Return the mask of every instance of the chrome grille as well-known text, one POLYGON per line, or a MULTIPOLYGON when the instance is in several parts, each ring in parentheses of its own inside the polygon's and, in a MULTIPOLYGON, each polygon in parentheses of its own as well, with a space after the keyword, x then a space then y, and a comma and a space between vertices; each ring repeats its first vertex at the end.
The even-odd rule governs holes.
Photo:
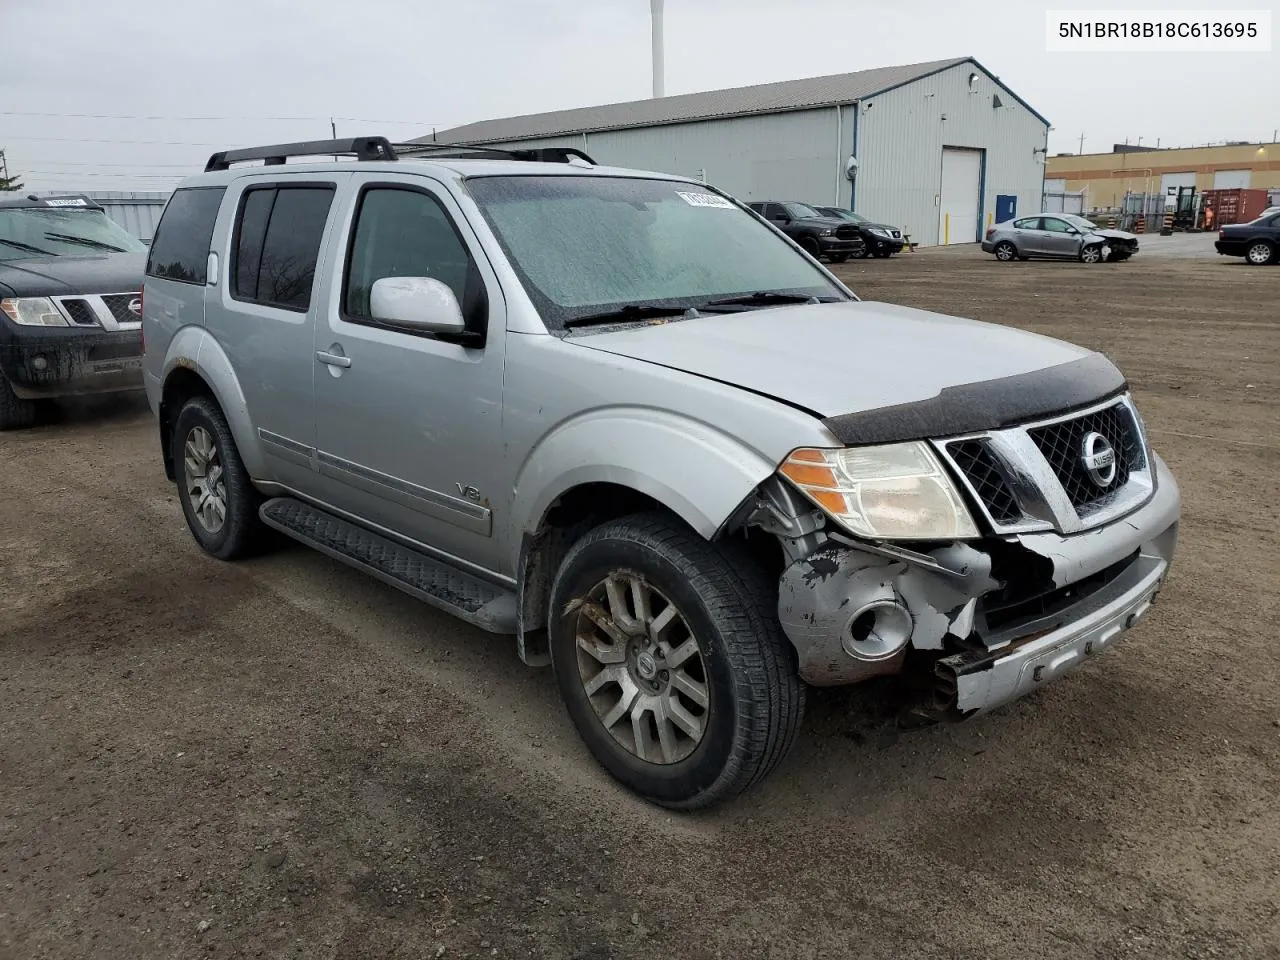
POLYGON ((948 450, 953 461, 968 481, 974 492, 986 508, 992 519, 1001 524, 1015 523, 1024 516, 1010 487, 985 441, 980 439, 968 439, 948 444, 948 450))
POLYGON ((129 304, 139 299, 139 295, 135 293, 104 295, 102 300, 117 322, 122 324, 140 322, 141 318, 139 314, 135 314, 128 309, 129 304))
POLYGON ((1119 403, 1107 408, 1072 419, 1029 430, 1028 434, 1044 456, 1074 507, 1083 510, 1105 503, 1127 484, 1132 470, 1143 468, 1145 461, 1132 417, 1128 409, 1119 403), (1082 452, 1085 438, 1094 431, 1106 439, 1116 453, 1116 470, 1113 480, 1104 487, 1094 482, 1084 467, 1082 452))
POLYGON ((72 323, 79 325, 98 326, 98 321, 96 315, 88 301, 81 299, 67 299, 59 301, 72 323))
POLYGON ((1127 394, 1074 413, 1049 420, 934 441, 935 449, 945 458, 978 511, 996 533, 1017 533, 1053 529, 1062 534, 1076 533, 1113 520, 1146 502, 1154 490, 1154 472, 1150 465, 1142 423, 1127 394), (1095 481, 1085 465, 1085 438, 1094 431, 1107 440, 1116 454, 1116 473, 1104 487, 1095 481))

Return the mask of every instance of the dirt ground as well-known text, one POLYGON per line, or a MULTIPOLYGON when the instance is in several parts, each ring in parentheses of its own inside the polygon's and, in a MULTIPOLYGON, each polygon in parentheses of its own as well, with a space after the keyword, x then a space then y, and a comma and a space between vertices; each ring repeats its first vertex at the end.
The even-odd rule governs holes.
POLYGON ((549 673, 524 669, 508 640, 489 637, 301 547, 233 566, 200 555, 161 471, 150 413, 136 398, 68 407, 37 429, 0 439, 0 959, 232 957, 375 958, 911 958, 1280 958, 1280 480, 1280 271, 1218 260, 1137 259, 1122 265, 999 263, 970 249, 911 254, 839 268, 863 296, 1007 323, 1103 349, 1130 375, 1154 439, 1182 482, 1185 525, 1172 579, 1146 622, 1112 651, 1037 695, 973 723, 898 734, 884 720, 874 691, 815 695, 800 746, 768 783, 734 805, 700 816, 671 815, 626 795, 591 762, 559 705, 549 673))

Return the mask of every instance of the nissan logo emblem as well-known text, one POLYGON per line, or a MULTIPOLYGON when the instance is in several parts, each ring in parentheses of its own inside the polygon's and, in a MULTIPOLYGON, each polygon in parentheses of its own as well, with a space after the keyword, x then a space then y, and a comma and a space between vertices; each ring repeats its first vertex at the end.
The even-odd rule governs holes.
POLYGON ((131 299, 127 305, 127 310, 136 316, 141 317, 143 310, 143 303, 141 299, 136 297, 131 299))
POLYGON ((1087 434, 1083 439, 1081 447, 1081 462, 1090 479, 1099 487, 1106 488, 1114 481, 1117 470, 1115 450, 1107 439, 1099 433, 1095 431, 1087 434))

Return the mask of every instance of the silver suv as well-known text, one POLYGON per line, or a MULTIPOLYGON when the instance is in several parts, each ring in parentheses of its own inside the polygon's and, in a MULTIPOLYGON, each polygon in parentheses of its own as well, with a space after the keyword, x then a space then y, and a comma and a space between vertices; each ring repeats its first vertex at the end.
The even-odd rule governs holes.
POLYGON ((672 176, 599 167, 575 150, 503 151, 363 138, 220 153, 173 194, 152 247, 144 291, 145 377, 167 475, 177 482, 189 529, 208 554, 230 561, 258 549, 273 528, 491 632, 513 635, 525 663, 552 666, 571 719, 601 765, 638 794, 676 809, 710 806, 760 781, 786 754, 800 727, 807 688, 904 673, 926 696, 912 707, 936 718, 970 718, 1038 688, 1105 648, 1145 614, 1165 578, 1175 546, 1180 500, 1175 479, 1150 447, 1124 378, 1104 356, 1035 334, 860 299, 774 227, 717 189, 672 176), (285 162, 315 155, 354 155, 356 162, 285 162))

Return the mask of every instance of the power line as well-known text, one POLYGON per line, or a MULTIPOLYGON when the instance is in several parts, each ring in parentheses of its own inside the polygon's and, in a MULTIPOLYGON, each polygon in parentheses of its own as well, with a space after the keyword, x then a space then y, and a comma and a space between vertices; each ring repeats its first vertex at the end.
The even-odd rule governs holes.
POLYGON ((335 116, 279 116, 275 117, 257 116, 182 116, 114 114, 61 113, 34 111, 0 111, 0 116, 61 118, 66 119, 98 119, 147 121, 218 122, 244 121, 255 122, 311 122, 335 120, 341 121, 391 125, 440 126, 426 121, 393 120, 335 116))
POLYGON ((4 134, 5 141, 15 140, 21 140, 45 142, 89 143, 104 143, 146 145, 188 146, 207 147, 226 147, 226 143, 189 142, 179 141, 141 140, 103 138, 54 137, 23 136, 4 134))
POLYGON ((61 179, 87 177, 103 177, 128 180, 155 179, 182 180, 186 178, 189 174, 141 174, 119 173, 83 173, 72 171, 55 171, 29 170, 23 169, 22 177, 40 177, 46 179, 61 179))
POLYGON ((151 163, 141 162, 137 163, 115 162, 71 161, 63 161, 54 159, 40 160, 27 160, 40 166, 105 167, 125 167, 133 169, 157 169, 162 168, 190 170, 199 164, 187 163, 151 163))

